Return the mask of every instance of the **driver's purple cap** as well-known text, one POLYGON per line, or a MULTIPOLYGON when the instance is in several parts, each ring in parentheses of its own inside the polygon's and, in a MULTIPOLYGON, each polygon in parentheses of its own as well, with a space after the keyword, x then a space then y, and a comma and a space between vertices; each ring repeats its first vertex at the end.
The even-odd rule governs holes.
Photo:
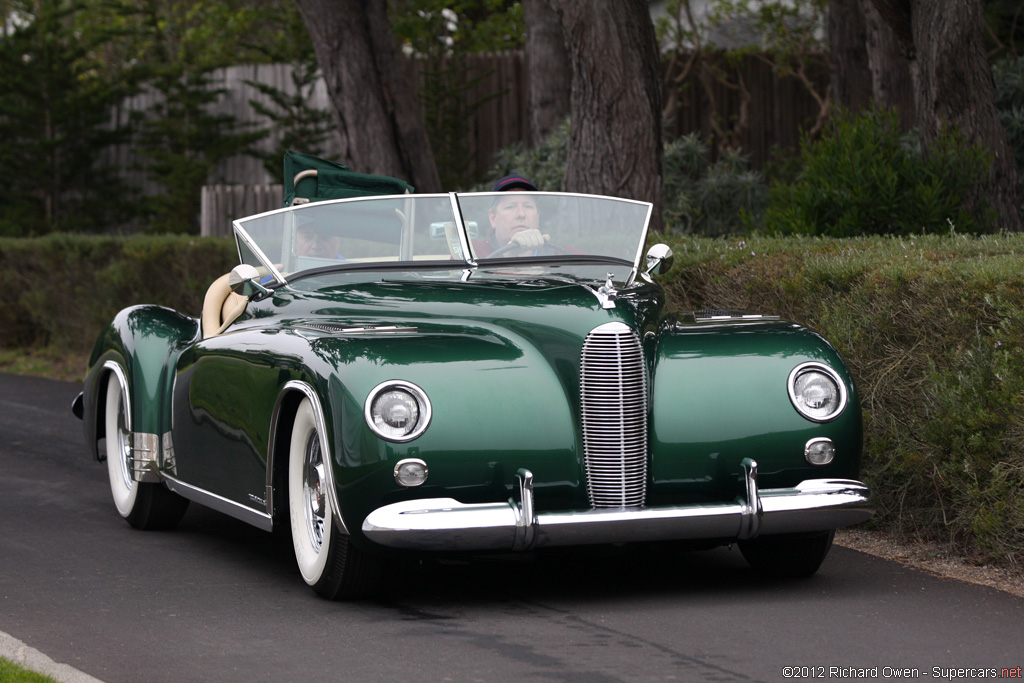
POLYGON ((521 189, 531 191, 537 191, 537 188, 529 180, 522 176, 517 174, 513 174, 504 177, 496 182, 492 191, 496 192, 517 189, 521 189))

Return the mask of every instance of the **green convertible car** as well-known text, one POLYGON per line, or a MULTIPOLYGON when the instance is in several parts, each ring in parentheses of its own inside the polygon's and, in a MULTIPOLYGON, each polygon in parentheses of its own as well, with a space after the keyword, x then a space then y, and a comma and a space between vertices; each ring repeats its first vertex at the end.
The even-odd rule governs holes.
MULTIPOLYGON (((599 196, 522 191, 415 195, 384 183, 334 200, 329 192, 233 223, 241 265, 211 285, 200 317, 150 305, 127 307, 101 332, 82 393, 73 405, 98 460, 106 460, 115 507, 133 527, 173 527, 191 500, 265 529, 290 529, 297 564, 305 581, 326 598, 353 598, 371 593, 387 560, 402 554, 518 552, 557 546, 685 541, 705 546, 737 543, 753 568, 778 575, 813 575, 830 549, 835 529, 871 517, 868 488, 857 480, 862 441, 861 411, 851 377, 833 346, 813 331, 776 317, 717 310, 670 312, 655 276, 671 267, 671 250, 659 244, 645 251, 651 204, 599 196)), ((344 168, 321 168, 298 183, 345 175, 344 168)))

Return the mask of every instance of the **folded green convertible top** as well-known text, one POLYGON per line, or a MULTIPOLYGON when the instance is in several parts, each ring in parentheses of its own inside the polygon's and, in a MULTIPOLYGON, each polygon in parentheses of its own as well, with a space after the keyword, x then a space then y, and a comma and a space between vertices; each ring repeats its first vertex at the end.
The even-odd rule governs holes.
POLYGON ((357 173, 350 170, 347 166, 306 154, 287 150, 284 159, 284 206, 290 206, 298 199, 302 201, 316 201, 367 196, 413 193, 414 188, 406 182, 391 177, 357 173))

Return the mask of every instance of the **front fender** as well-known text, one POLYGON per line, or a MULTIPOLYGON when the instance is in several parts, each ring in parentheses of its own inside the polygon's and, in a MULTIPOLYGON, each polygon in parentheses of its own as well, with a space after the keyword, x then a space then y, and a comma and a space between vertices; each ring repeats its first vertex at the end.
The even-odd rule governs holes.
POLYGON ((828 477, 854 480, 858 474, 862 443, 862 423, 859 402, 853 381, 835 349, 815 332, 793 323, 772 322, 672 325, 661 331, 653 363, 651 431, 652 502, 668 498, 718 499, 734 495, 743 476, 742 459, 749 457, 758 463, 762 485, 771 488, 793 486, 804 480, 828 477), (828 423, 816 423, 803 418, 793 406, 788 396, 788 377, 795 367, 811 360, 833 367, 848 388, 848 403, 842 414, 828 423), (804 459, 804 447, 811 438, 830 438, 836 446, 836 457, 830 465, 812 466, 804 459))
POLYGON ((332 370, 314 382, 328 416, 340 509, 349 529, 358 535, 362 518, 381 505, 414 497, 453 497, 466 502, 506 500, 515 485, 517 469, 525 467, 537 472, 539 505, 571 508, 586 504, 574 404, 577 385, 561 366, 579 363, 541 352, 532 340, 511 332, 484 326, 447 335, 422 332, 413 336, 367 339, 318 339, 311 346, 316 354, 331 361, 332 370), (430 426, 417 439, 402 443, 379 438, 368 426, 364 413, 367 400, 381 383, 392 380, 408 381, 424 391, 432 405, 430 426), (394 483, 394 464, 407 457, 425 460, 431 472, 426 486, 408 490, 394 483))

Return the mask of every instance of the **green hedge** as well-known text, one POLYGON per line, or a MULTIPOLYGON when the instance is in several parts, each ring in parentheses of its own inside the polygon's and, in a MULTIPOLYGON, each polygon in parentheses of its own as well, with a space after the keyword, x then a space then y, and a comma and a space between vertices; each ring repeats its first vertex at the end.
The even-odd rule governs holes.
POLYGON ((102 237, 58 234, 34 239, 0 239, 0 291, 4 292, 0 305, 0 349, 52 347, 78 353, 91 349, 101 329, 122 308, 133 303, 156 303, 199 316, 206 289, 213 280, 238 263, 232 240, 183 236, 102 237))
MULTIPOLYGON (((945 542, 960 553, 1008 563, 1024 561, 1024 320, 1023 236, 950 236, 889 238, 780 238, 714 239, 676 236, 666 238, 676 253, 676 265, 662 281, 675 308, 728 307, 777 314, 815 328, 836 345, 852 369, 865 411, 866 449, 863 473, 878 498, 878 523, 910 538, 917 536, 945 542)), ((198 315, 206 286, 236 263, 231 241, 182 237, 97 238, 54 236, 30 240, 0 240, 0 279, 5 295, 0 302, 0 347, 23 348, 46 345, 78 352, 89 349, 102 326, 124 305, 153 302, 198 315)))
POLYGON ((741 240, 678 239, 670 242, 678 258, 667 285, 670 298, 680 308, 715 306, 774 313, 811 326, 833 342, 849 364, 859 390, 865 414, 866 446, 863 474, 878 498, 878 523, 908 538, 921 537, 947 543, 960 553, 1012 564, 1024 559, 1024 311, 1024 236, 920 236, 900 238, 760 238, 741 240))

